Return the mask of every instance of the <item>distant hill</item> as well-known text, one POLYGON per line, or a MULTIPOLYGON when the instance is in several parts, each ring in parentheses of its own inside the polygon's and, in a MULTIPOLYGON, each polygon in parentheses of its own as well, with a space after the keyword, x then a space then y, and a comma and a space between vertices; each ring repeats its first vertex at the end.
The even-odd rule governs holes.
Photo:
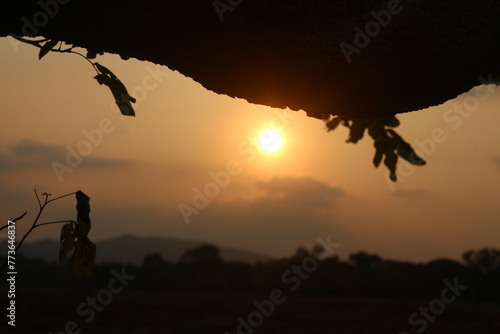
MULTIPOLYGON (((154 253, 160 253, 164 260, 175 262, 179 260, 186 250, 194 248, 201 245, 207 244, 207 242, 182 240, 173 238, 153 237, 139 237, 128 235, 123 236, 99 242, 96 243, 97 250, 96 263, 118 263, 140 265, 145 256, 154 253)), ((56 262, 58 258, 59 246, 59 242, 54 240, 44 240, 36 242, 25 243, 19 251, 28 258, 39 258, 47 262, 56 262)), ((219 247, 222 258, 226 261, 234 261, 250 263, 254 263, 260 261, 265 262, 273 259, 269 256, 234 248, 224 247, 219 247)))

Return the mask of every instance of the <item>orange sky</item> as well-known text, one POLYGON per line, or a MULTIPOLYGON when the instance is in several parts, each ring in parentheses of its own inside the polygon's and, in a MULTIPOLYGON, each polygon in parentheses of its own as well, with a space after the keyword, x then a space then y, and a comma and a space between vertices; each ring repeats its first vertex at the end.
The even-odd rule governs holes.
MULTIPOLYGON (((110 92, 91 77, 96 74, 87 62, 75 55, 50 54, 38 62, 38 49, 2 38, 0 42, 0 95, 3 115, 0 148, 0 211, 5 222, 28 210, 29 214, 18 228, 19 233, 32 222, 37 210, 33 189, 59 195, 80 189, 91 197, 93 228, 90 239, 100 240, 127 233, 143 236, 163 236, 202 240, 278 256, 291 255, 299 245, 310 247, 318 236, 332 235, 332 239, 342 244, 338 252, 343 255, 362 249, 388 258, 424 261, 440 257, 458 258, 470 248, 499 247, 500 141, 497 130, 499 122, 500 88, 479 100, 474 90, 438 107, 398 116, 403 124, 396 130, 418 150, 419 143, 426 143, 421 155, 429 164, 409 170, 399 163, 401 183, 392 184, 387 180, 385 167, 374 168, 371 161, 374 153, 371 138, 365 138, 356 145, 344 143, 348 133, 344 127, 328 134, 322 121, 309 118, 302 112, 274 109, 215 94, 180 73, 150 63, 133 60, 125 61, 114 55, 99 56, 97 61, 111 69, 137 99, 135 118, 122 118, 116 111, 110 92), (192 206, 197 189, 203 193, 213 174, 225 175, 229 164, 233 169, 230 178, 204 208, 185 222, 178 206, 183 204, 192 206), (285 144, 277 154, 266 154, 251 146, 259 132, 269 126, 280 127, 285 144), (74 168, 57 176, 52 166, 54 162, 66 164, 67 151, 85 152, 74 168), (459 114, 450 109, 475 100, 480 102, 477 110, 459 114), (94 134, 94 144, 90 144, 85 134, 94 134)), ((48 208, 47 218, 74 219, 74 199, 68 198, 48 208)), ((58 238, 59 226, 36 229, 30 239, 58 238)))

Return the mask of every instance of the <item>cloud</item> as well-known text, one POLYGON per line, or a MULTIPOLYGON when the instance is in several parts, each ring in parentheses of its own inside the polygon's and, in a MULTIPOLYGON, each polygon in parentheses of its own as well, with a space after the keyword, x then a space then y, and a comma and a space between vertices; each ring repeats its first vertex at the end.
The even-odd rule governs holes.
POLYGON ((309 178, 275 177, 268 182, 260 182, 256 185, 260 188, 268 192, 260 201, 264 201, 281 202, 291 206, 309 209, 318 209, 331 207, 333 198, 345 194, 341 189, 330 187, 328 184, 309 178))
MULTIPOLYGON (((215 197, 199 214, 191 216, 191 224, 186 224, 176 202, 166 202, 160 206, 153 203, 127 203, 129 204, 103 202, 104 197, 92 197, 92 206, 93 236, 96 240, 124 234, 125 233, 145 236, 160 235, 191 240, 201 240, 217 244, 250 250, 275 256, 290 255, 300 246, 311 248, 319 237, 325 238, 331 234, 333 239, 339 242, 346 242, 351 235, 338 220, 335 209, 336 199, 341 198, 343 192, 339 189, 313 179, 284 177, 286 178, 273 178, 264 182, 258 182, 259 189, 264 191, 256 198, 235 196, 232 200, 225 199, 219 202, 215 197)), ((252 186, 239 188, 238 192, 246 194, 255 190, 252 186)))
POLYGON ((193 217, 189 228, 196 239, 207 238, 218 240, 224 244, 275 255, 280 254, 291 254, 300 244, 309 247, 316 243, 316 238, 332 235, 337 241, 351 234, 337 224, 334 211, 335 199, 345 193, 340 189, 310 178, 274 177, 269 181, 257 183, 258 188, 265 191, 261 196, 251 200, 240 199, 229 202, 216 202, 212 203, 198 215, 193 217))
MULTIPOLYGON (((57 161, 63 164, 66 162, 66 157, 68 153, 67 148, 45 144, 31 139, 23 139, 14 145, 8 147, 5 152, 0 152, 0 171, 5 171, 33 169, 39 169, 51 168, 52 162, 57 161)), ((125 161, 109 159, 86 157, 82 157, 81 167, 101 168, 112 167, 123 167, 129 163, 125 161)))
POLYGON ((500 172, 500 156, 498 155, 493 155, 490 160, 493 165, 497 166, 497 167, 500 172))
POLYGON ((27 139, 23 139, 16 144, 9 147, 8 150, 15 155, 20 156, 44 155, 55 157, 59 154, 59 150, 57 147, 44 144, 33 140, 27 139))
MULTIPOLYGON (((166 199, 164 204, 136 202, 118 203, 101 194, 94 196, 90 192, 92 209, 91 218, 93 223, 92 232, 92 240, 100 240, 124 234, 131 234, 145 236, 165 236, 191 240, 201 240, 221 245, 250 250, 275 256, 288 256, 294 253, 300 245, 310 249, 317 243, 317 237, 325 238, 329 235, 336 242, 348 244, 354 242, 353 234, 344 223, 338 220, 336 202, 343 197, 344 192, 340 189, 310 178, 276 177, 266 181, 256 183, 261 192, 256 196, 234 196, 232 200, 223 199, 219 202, 216 197, 196 215, 192 215, 190 225, 186 224, 175 200, 171 202, 166 199)), ((48 227, 38 234, 52 238, 58 235, 57 227, 48 227)), ((238 194, 248 194, 256 190, 250 186, 238 188, 238 194)), ((72 215, 73 211, 68 211, 68 215, 72 215)), ((58 214, 64 216, 59 209, 58 214)))
POLYGON ((397 189, 393 192, 390 195, 403 198, 418 197, 430 195, 430 192, 423 189, 417 188, 419 189, 397 189))

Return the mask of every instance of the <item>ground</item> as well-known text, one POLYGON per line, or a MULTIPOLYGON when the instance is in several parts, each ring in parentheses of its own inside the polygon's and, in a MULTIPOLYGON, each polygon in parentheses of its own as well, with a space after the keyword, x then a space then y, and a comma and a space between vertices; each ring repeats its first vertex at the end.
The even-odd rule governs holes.
MULTIPOLYGON (((263 302, 270 295, 239 294, 179 293, 126 290, 121 293, 114 295, 109 304, 95 314, 95 318, 83 327, 70 328, 66 333, 149 333, 232 334, 237 333, 238 317, 246 319, 254 312, 255 321, 260 321, 253 301, 263 302)), ((418 326, 410 326, 408 319, 411 314, 428 305, 430 300, 414 301, 387 299, 348 299, 331 296, 308 296, 289 293, 282 304, 274 306, 274 310, 269 317, 263 317, 263 325, 253 328, 240 330, 240 333, 307 334, 324 333, 353 334, 366 333, 377 334, 418 333, 417 328, 423 332, 422 317, 418 326)), ((23 289, 17 293, 16 332, 36 334, 41 333, 64 334, 64 326, 69 322, 74 320, 83 324, 91 315, 88 308, 82 308, 79 316, 77 312, 77 307, 89 297, 95 297, 99 291, 45 290, 23 289)), ((427 323, 426 333, 452 334, 468 333, 479 334, 500 333, 500 304, 477 304, 458 301, 447 305, 443 313, 437 316, 435 320, 427 323)), ((4 332, 6 326, 5 321, 1 324, 0 331, 4 332)))

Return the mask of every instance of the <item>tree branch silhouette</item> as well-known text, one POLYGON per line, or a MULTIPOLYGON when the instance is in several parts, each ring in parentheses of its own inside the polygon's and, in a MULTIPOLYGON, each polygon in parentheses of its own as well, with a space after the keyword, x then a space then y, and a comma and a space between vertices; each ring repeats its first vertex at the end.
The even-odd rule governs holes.
MULTIPOLYGON (((59 263, 62 264, 68 252, 75 248, 73 256, 73 270, 76 276, 81 279, 86 279, 90 277, 92 267, 95 256, 95 246, 88 238, 88 234, 90 230, 90 221, 88 214, 90 211, 90 206, 88 205, 89 197, 80 191, 70 193, 50 199, 48 198, 52 195, 45 192, 40 195, 45 197, 42 202, 35 188, 34 190, 39 206, 38 212, 30 228, 16 245, 15 252, 19 250, 26 239, 36 228, 47 225, 65 223, 61 231, 61 242, 59 258, 59 263), (62 220, 39 223, 38 222, 48 203, 76 194, 77 202, 77 220, 62 220)), ((27 213, 27 211, 20 216, 10 222, 16 222, 24 218, 27 213)), ((1 272, 8 266, 8 260, 0 269, 1 272)), ((0 227, 0 231, 8 227, 10 223, 0 227)))
POLYGON ((38 39, 32 40, 25 38, 11 32, 10 36, 21 42, 34 46, 40 49, 39 56, 39 60, 41 59, 50 52, 75 54, 85 59, 93 68, 97 74, 94 78, 101 85, 106 85, 110 90, 122 114, 128 116, 135 116, 135 111, 131 104, 136 102, 136 99, 129 94, 124 84, 120 81, 116 75, 107 68, 97 62, 94 62, 90 59, 94 59, 98 56, 96 54, 88 50, 86 55, 74 50, 74 46, 71 46, 65 49, 62 49, 62 42, 52 39, 38 39))

